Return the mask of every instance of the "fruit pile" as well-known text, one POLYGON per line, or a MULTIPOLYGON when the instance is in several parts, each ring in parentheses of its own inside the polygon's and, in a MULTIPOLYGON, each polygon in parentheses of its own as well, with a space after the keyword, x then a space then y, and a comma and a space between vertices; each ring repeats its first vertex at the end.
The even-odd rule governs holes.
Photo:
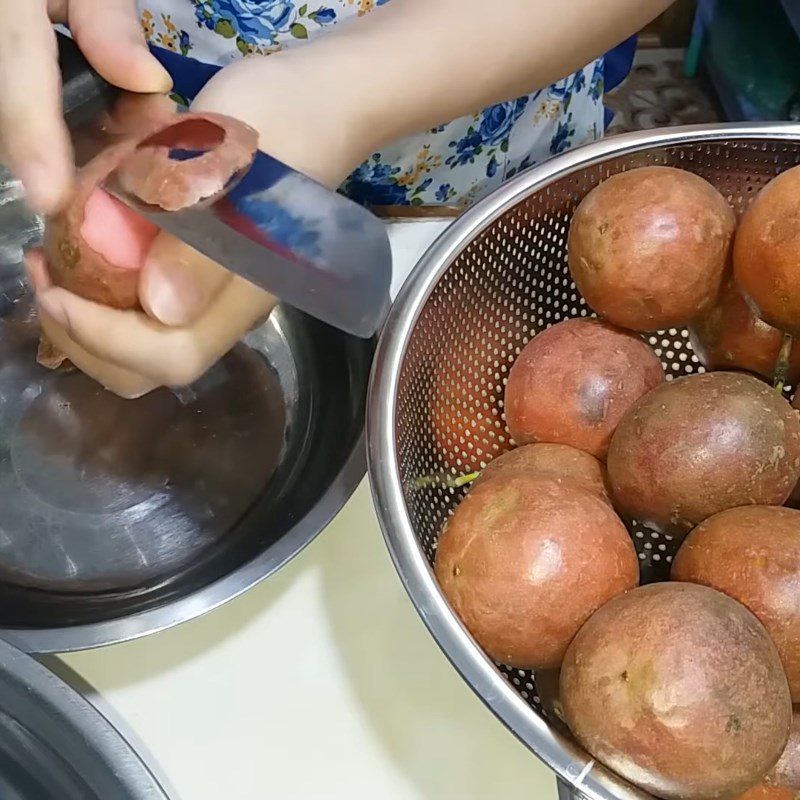
MULTIPOLYGON (((669 167, 643 167, 611 176, 586 195, 574 213, 568 237, 569 270, 577 287, 598 318, 569 318, 536 335, 522 350, 509 373, 503 402, 504 420, 464 415, 463 430, 481 431, 504 423, 514 447, 455 484, 472 484, 440 533, 434 573, 452 608, 483 650, 500 665, 532 670, 555 689, 551 706, 591 755, 640 788, 667 800, 726 798, 788 800, 800 792, 800 712, 793 717, 793 703, 800 703, 800 511, 793 508, 800 494, 800 415, 784 396, 800 377, 800 267, 800 167, 785 171, 763 188, 739 221, 721 193, 695 173, 669 167), (685 326, 705 371, 670 381, 641 333, 685 326), (637 524, 662 532, 681 544, 667 581, 640 586, 639 562, 630 531, 637 524)), ((452 461, 444 442, 464 434, 434 409, 431 422, 445 461, 452 461)))

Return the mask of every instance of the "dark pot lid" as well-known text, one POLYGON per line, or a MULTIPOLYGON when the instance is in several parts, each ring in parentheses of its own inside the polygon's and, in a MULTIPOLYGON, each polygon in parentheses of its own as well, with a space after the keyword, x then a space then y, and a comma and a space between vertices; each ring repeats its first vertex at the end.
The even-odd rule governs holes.
POLYGON ((0 641, 0 799, 5 800, 170 800, 163 787, 117 728, 86 699, 45 666, 4 641, 0 641))

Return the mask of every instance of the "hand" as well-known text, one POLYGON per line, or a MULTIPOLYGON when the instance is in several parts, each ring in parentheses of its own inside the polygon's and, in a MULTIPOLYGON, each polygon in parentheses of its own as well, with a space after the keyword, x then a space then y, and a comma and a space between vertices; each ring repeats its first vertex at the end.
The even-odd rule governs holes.
POLYGON ((131 91, 148 92, 167 92, 171 86, 170 77, 148 50, 137 20, 134 0, 0 0, 0 14, 4 22, 0 29, 0 154, 4 163, 20 178, 26 190, 29 204, 36 212, 49 213, 59 208, 68 196, 74 168, 70 142, 61 114, 60 79, 53 22, 66 23, 89 62, 110 82, 131 91))
MULTIPOLYGON (((164 232, 155 237, 139 279, 140 301, 145 311, 120 311, 85 300, 51 284, 40 252, 28 255, 28 272, 37 297, 42 328, 51 342, 79 368, 113 392, 127 398, 138 397, 160 386, 182 386, 197 379, 257 323, 266 318, 276 303, 276 298, 231 273, 164 232)), ((306 79, 300 69, 286 69, 279 55, 264 59, 250 58, 223 69, 206 87, 193 106, 199 110, 215 111, 239 118, 260 132, 260 148, 333 188, 371 151, 369 145, 360 135, 345 102, 323 101, 307 105, 297 102, 306 79)))
POLYGON ((85 300, 51 284, 41 250, 27 254, 26 264, 30 281, 36 293, 41 327, 50 342, 78 368, 121 397, 135 399, 160 386, 183 386, 195 380, 228 351, 254 324, 268 315, 276 303, 273 297, 236 276, 230 276, 218 265, 194 253, 186 260, 187 247, 166 236, 155 247, 157 251, 148 283, 151 288, 160 284, 156 274, 162 258, 167 265, 168 291, 184 292, 168 299, 166 307, 183 312, 190 318, 185 325, 168 326, 142 312, 118 310, 85 300))

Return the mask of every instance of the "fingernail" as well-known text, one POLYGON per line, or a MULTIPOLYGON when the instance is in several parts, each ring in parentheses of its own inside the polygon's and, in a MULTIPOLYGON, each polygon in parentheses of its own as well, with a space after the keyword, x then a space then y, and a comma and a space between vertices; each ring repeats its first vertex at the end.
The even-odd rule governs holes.
POLYGON ((173 81, 170 74, 150 52, 145 44, 145 49, 152 60, 152 69, 156 92, 165 93, 170 91, 173 87, 173 81))
POLYGON ((171 91, 173 88, 173 81, 172 77, 168 71, 159 63, 159 66, 161 74, 160 78, 161 82, 160 91, 165 93, 171 91))
POLYGON ((149 285, 146 299, 150 314, 163 324, 173 326, 185 325, 194 310, 203 303, 202 291, 195 280, 176 265, 167 271, 158 267, 150 267, 149 285))
POLYGON ((153 91, 160 92, 167 92, 171 90, 173 86, 173 80, 169 72, 153 54, 150 50, 146 42, 143 38, 137 38, 134 43, 141 48, 147 55, 149 60, 148 66, 151 71, 155 85, 153 91))
POLYGON ((37 296, 37 303, 40 309, 68 332, 70 328, 69 318, 58 298, 54 297, 52 293, 45 292, 37 296))

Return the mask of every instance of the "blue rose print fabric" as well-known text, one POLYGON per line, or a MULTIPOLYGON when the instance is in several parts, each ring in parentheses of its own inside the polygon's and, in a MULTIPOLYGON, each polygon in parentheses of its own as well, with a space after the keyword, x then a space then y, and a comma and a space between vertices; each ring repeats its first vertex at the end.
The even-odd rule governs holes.
MULTIPOLYGON (((516 172, 575 146, 598 138, 604 130, 603 88, 605 63, 600 59, 558 83, 515 101, 501 103, 397 142, 374 154, 348 177, 341 191, 365 205, 465 205, 483 196, 516 172)), ((252 54, 270 54, 289 47, 302 46, 346 19, 362 17, 389 0, 139 0, 140 21, 151 46, 219 66, 252 54)), ((309 103, 330 77, 320 75, 320 87, 309 87, 309 103)))

